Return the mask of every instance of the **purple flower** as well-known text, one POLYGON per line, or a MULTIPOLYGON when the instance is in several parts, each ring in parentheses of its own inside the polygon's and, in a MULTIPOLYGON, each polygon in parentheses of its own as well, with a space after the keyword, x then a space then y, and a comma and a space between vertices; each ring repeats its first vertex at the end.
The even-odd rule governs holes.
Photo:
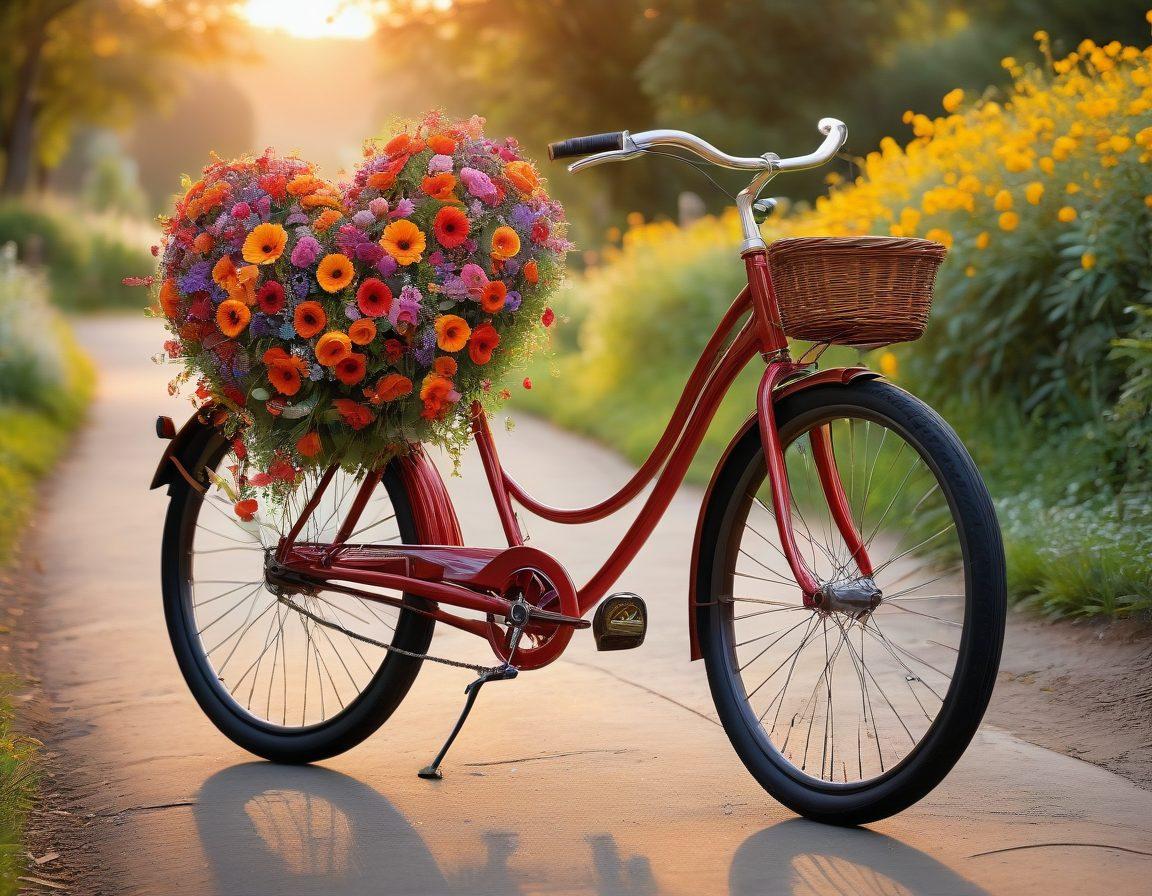
POLYGON ((321 244, 313 237, 307 236, 300 239, 291 254, 291 263, 297 267, 306 267, 314 263, 321 251, 321 244))
POLYGON ((344 306, 345 315, 350 320, 354 321, 359 319, 363 316, 362 314, 354 303, 351 303, 344 306))
POLYGON ((521 294, 517 291, 509 291, 506 295, 504 310, 511 311, 515 311, 520 308, 522 301, 521 294))
POLYGON ((298 298, 305 298, 308 294, 311 288, 311 278, 307 273, 300 271, 291 275, 290 282, 293 290, 298 298))
POLYGON ((257 200, 257 212, 260 217, 265 220, 269 217, 271 208, 271 198, 265 194, 257 200))
POLYGON ((367 229, 374 222, 375 218, 373 212, 366 210, 362 210, 353 215, 351 220, 354 225, 362 230, 367 229))
POLYGON ((340 227, 337 233, 336 242, 341 251, 347 253, 354 254, 357 246, 368 241, 367 235, 351 224, 347 224, 340 227))
POLYGON ((442 288, 443 294, 449 297, 458 299, 468 296, 469 292, 469 287, 460 276, 450 275, 443 281, 442 288))
POLYGON ((427 328, 420 333, 419 342, 413 349, 413 354, 419 365, 423 367, 430 367, 433 362, 436 344, 436 338, 434 330, 427 328))
POLYGON ((192 293, 211 289, 212 283, 210 274, 212 265, 206 260, 194 263, 179 280, 178 285, 180 292, 186 295, 192 293))
POLYGON ((379 218, 386 216, 389 211, 389 204, 388 200, 382 197, 377 197, 369 202, 369 210, 374 217, 379 218))
POLYGON ((518 203, 512 210, 509 216, 509 223, 516 229, 523 232, 529 232, 536 217, 531 208, 527 205, 523 203, 518 203))
POLYGON ((408 323, 413 325, 417 323, 422 295, 418 289, 412 286, 405 286, 401 291, 399 296, 394 300, 388 314, 389 319, 395 327, 400 323, 408 323))
POLYGON ((286 218, 285 223, 286 226, 301 225, 306 225, 309 221, 307 215, 300 211, 295 211, 286 218))
POLYGON ((250 331, 253 336, 258 338, 271 335, 277 328, 276 322, 266 315, 261 313, 253 314, 250 326, 250 331))
POLYGON ((410 198, 404 198, 397 203, 396 208, 389 213, 388 218, 405 218, 409 216, 414 212, 415 204, 410 198))
POLYGON ((357 259, 371 264, 379 262, 386 254, 383 248, 376 242, 367 241, 358 244, 355 248, 355 254, 357 259))
POLYGON ((436 154, 429 160, 428 167, 428 174, 431 175, 450 172, 453 170, 453 160, 450 155, 436 154))
POLYGON ((380 259, 376 263, 377 269, 382 276, 387 277, 395 273, 398 267, 398 263, 390 256, 384 253, 380 259))
POLYGON ((485 202, 491 204, 497 200, 498 192, 494 184, 487 174, 469 167, 463 167, 460 172, 461 180, 472 195, 485 202))

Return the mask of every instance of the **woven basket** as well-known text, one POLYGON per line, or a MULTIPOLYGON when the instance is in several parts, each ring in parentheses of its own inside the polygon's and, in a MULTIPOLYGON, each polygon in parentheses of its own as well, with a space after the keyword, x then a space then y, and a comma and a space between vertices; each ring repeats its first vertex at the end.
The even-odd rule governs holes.
POLYGON ((939 243, 920 239, 865 236, 848 238, 830 237, 780 239, 768 248, 771 273, 787 337, 816 342, 868 346, 915 340, 923 334, 930 310, 935 276, 947 250, 939 243))

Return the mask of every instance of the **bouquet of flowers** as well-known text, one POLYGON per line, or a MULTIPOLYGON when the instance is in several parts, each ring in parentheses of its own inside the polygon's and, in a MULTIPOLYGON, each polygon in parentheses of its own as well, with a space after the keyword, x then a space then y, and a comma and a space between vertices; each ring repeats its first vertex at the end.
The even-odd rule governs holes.
POLYGON ((384 142, 370 142, 349 183, 338 187, 324 180, 304 160, 265 155, 228 162, 215 159, 179 201, 167 221, 155 289, 170 333, 164 352, 186 366, 171 388, 194 379, 197 401, 212 403, 226 432, 259 472, 252 477, 292 482, 303 467, 336 462, 350 469, 372 467, 420 442, 457 450, 468 437, 467 413, 476 399, 490 407, 509 396, 492 383, 529 356, 554 318, 546 298, 562 277, 568 243, 562 207, 548 196, 532 163, 522 158, 515 140, 488 140, 480 118, 455 123, 434 112, 384 142))

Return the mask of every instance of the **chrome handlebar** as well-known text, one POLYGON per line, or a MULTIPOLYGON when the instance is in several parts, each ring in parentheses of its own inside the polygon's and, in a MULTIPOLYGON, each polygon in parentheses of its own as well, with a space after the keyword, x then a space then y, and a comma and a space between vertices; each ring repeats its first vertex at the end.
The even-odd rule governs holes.
POLYGON ((843 122, 832 118, 823 118, 818 125, 820 132, 826 136, 820 147, 810 154, 782 159, 772 152, 756 157, 739 157, 726 154, 701 138, 687 132, 677 130, 657 129, 632 134, 623 131, 622 148, 592 155, 570 164, 567 171, 574 173, 609 162, 630 160, 655 147, 663 146, 683 149, 717 166, 737 170, 750 170, 775 173, 810 169, 824 165, 832 159, 847 140, 847 127, 843 122))

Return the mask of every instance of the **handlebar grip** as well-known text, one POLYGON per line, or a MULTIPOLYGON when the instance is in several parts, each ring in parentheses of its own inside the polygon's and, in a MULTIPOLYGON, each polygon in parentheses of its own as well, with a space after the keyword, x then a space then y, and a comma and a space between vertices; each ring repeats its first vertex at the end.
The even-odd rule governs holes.
POLYGON ((578 137, 548 144, 548 155, 550 160, 555 160, 570 157, 623 149, 624 132, 620 131, 578 137))

